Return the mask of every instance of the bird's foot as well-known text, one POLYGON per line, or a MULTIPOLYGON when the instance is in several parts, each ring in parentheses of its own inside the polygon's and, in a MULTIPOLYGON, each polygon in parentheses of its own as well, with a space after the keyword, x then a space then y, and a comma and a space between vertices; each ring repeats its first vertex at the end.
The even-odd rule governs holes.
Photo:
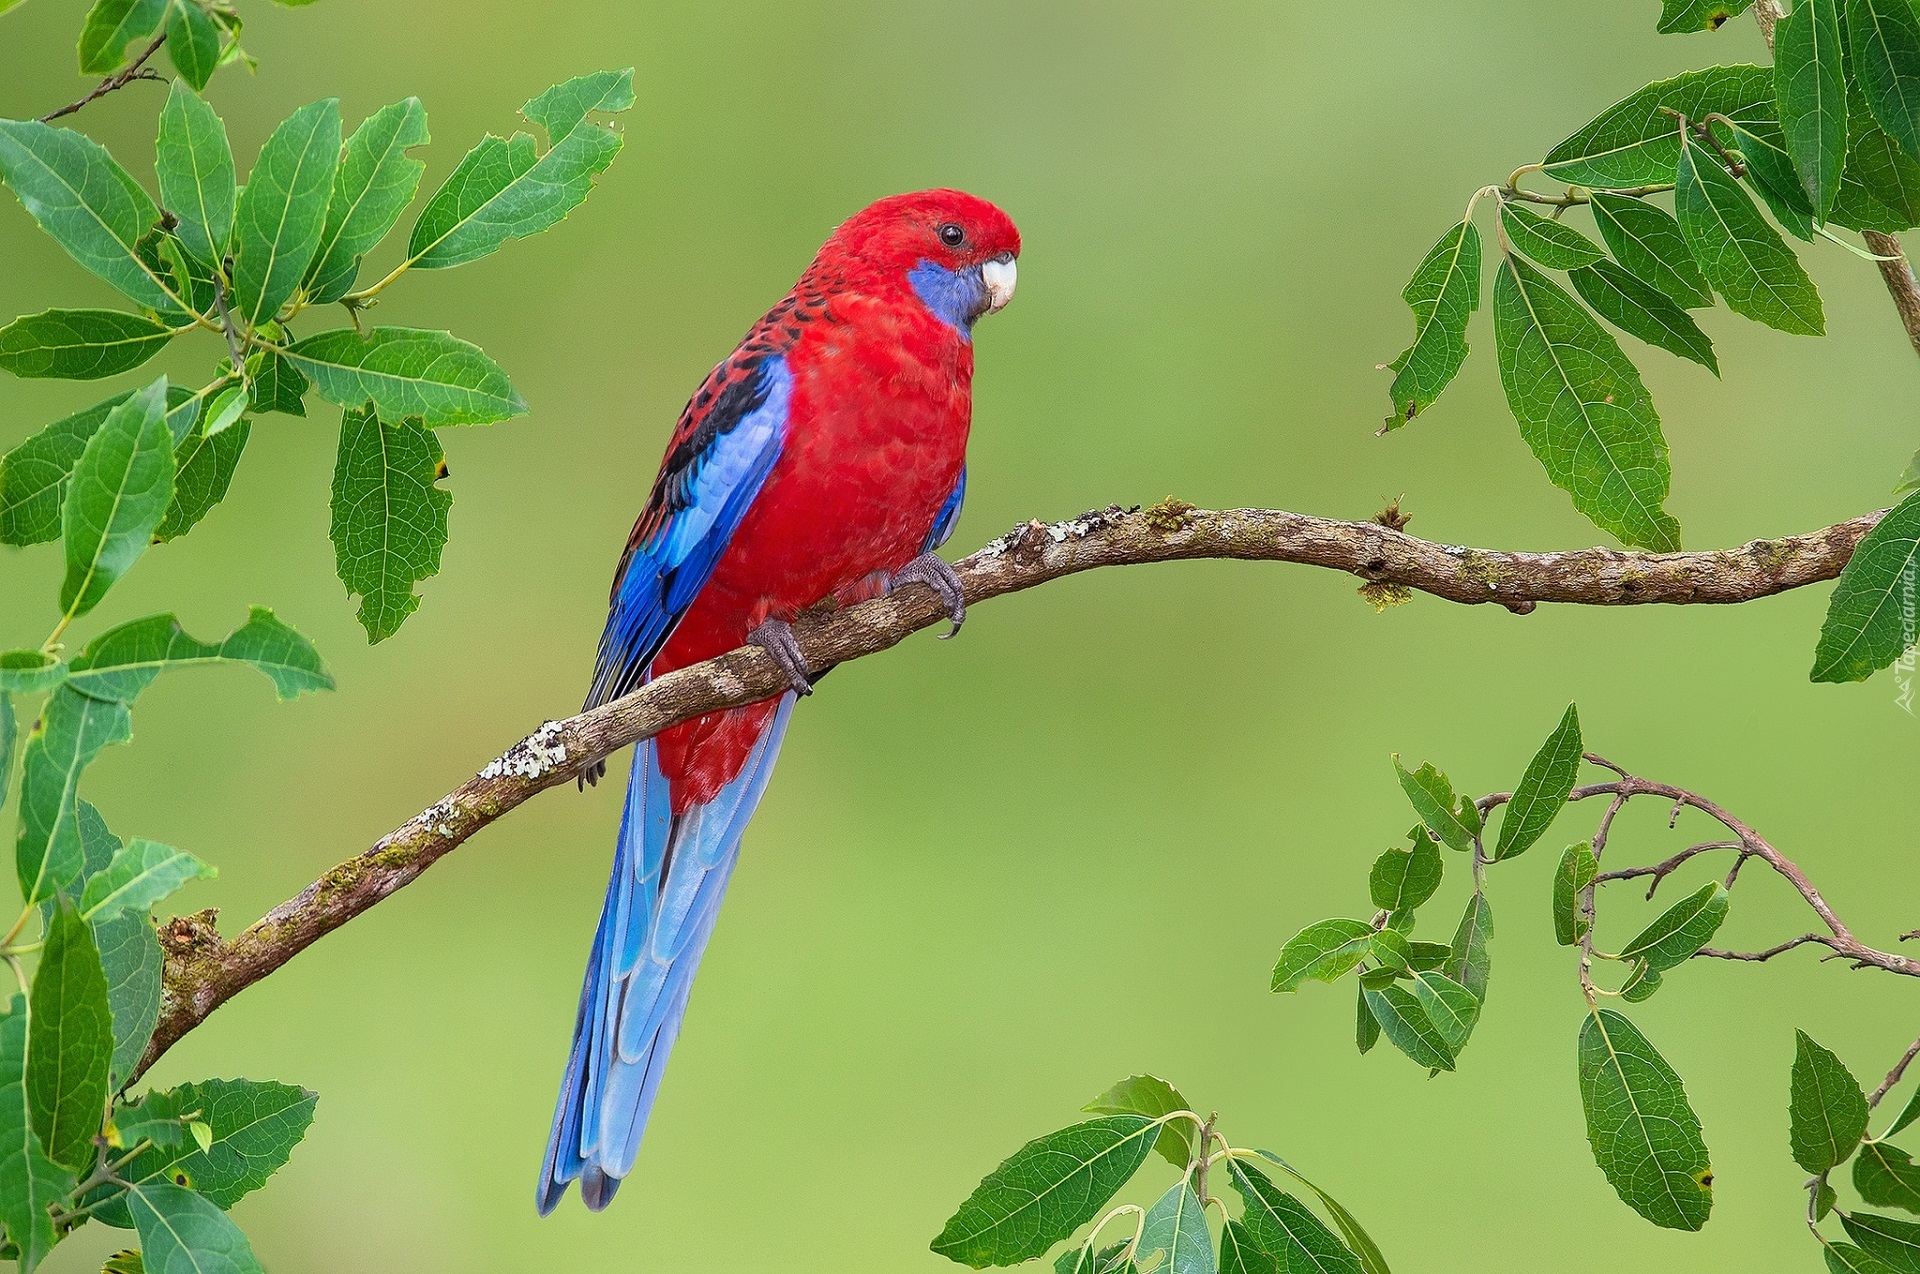
POLYGON ((920 583, 929 588, 945 606, 951 627, 948 633, 940 635, 942 639, 951 638, 960 631, 966 616, 966 605, 960 580, 952 566, 934 552, 926 552, 913 559, 891 578, 889 593, 908 583, 920 583))
POLYGON ((810 695, 814 689, 808 667, 802 655, 791 625, 780 619, 768 618, 746 636, 746 643, 762 648, 785 675, 792 689, 800 695, 810 695))

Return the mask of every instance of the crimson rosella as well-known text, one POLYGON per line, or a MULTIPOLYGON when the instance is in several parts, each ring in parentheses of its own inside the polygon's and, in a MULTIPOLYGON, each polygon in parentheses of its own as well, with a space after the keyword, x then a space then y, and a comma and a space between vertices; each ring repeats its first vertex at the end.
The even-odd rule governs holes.
POLYGON ((812 688, 788 621, 824 600, 845 606, 915 581, 936 591, 958 631, 965 609, 955 573, 934 552, 952 532, 965 492, 975 320, 1006 305, 1014 291, 1020 234, 999 207, 961 191, 935 190, 881 199, 838 227, 788 294, 707 377, 680 416, 664 460, 617 569, 587 707, 607 702, 659 675, 751 642, 767 650, 792 685, 779 699, 695 718, 636 747, 605 905, 590 952, 569 1055, 536 1198, 545 1215, 577 1177, 588 1208, 603 1209, 631 1169, 747 824, 764 789, 796 699, 812 688))

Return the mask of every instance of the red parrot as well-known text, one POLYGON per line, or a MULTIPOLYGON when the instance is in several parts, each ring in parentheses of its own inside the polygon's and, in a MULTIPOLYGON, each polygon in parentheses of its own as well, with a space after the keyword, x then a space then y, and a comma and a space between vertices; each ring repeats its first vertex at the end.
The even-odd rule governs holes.
POLYGON ((748 820, 766 784, 795 701, 813 689, 789 624, 801 612, 828 599, 845 606, 912 582, 935 590, 958 632, 965 609, 956 575, 934 552, 952 532, 965 492, 975 320, 1004 306, 1013 295, 1021 237, 1011 220, 990 201, 945 188, 881 199, 838 227, 790 291, 709 375, 682 412, 657 477, 620 560, 586 707, 608 702, 657 676, 752 642, 768 650, 792 684, 778 699, 692 719, 636 747, 609 888, 586 970, 571 1047, 536 1197, 546 1215, 577 1177, 588 1208, 604 1209, 631 1168, 748 820))

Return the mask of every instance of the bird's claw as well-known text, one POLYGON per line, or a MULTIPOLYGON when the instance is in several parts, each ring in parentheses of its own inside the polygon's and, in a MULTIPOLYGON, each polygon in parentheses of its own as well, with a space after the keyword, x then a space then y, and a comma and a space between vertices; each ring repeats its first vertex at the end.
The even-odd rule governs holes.
POLYGON ((921 583, 930 589, 944 605, 951 624, 950 632, 940 635, 942 639, 952 638, 960 631, 966 616, 966 604, 960 579, 950 564, 933 552, 926 552, 913 559, 892 577, 889 593, 908 583, 921 583))
POLYGON ((793 691, 804 696, 813 693, 813 686, 808 667, 802 655, 791 625, 784 620, 769 618, 748 633, 745 641, 764 650, 786 677, 793 691))

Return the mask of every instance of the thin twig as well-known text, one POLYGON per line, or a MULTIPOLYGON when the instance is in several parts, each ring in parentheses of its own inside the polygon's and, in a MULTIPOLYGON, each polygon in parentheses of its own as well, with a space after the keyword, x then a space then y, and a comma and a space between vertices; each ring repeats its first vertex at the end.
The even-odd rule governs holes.
POLYGON ((1653 876, 1646 893, 1648 901, 1653 898, 1660 883, 1674 871, 1700 853, 1723 849, 1743 849, 1742 841, 1713 841, 1690 846, 1660 863, 1650 866, 1630 868, 1603 873, 1596 877, 1595 884, 1653 876))
POLYGON ((75 113, 90 103, 136 80, 163 82, 165 77, 143 66, 160 48, 167 38, 164 28, 128 66, 104 79, 90 92, 73 102, 41 117, 40 122, 47 123, 75 113))
POLYGON ((1733 961, 1764 962, 1806 944, 1830 944, 1836 940, 1818 934, 1809 933, 1758 952, 1741 953, 1703 946, 1695 955, 1700 958, 1714 958, 1733 961))
POLYGON ((1916 1039, 1906 1050, 1878 1087, 1867 1097, 1869 1107, 1874 1107, 1900 1082, 1907 1068, 1920 1053, 1920 1039, 1916 1039))

